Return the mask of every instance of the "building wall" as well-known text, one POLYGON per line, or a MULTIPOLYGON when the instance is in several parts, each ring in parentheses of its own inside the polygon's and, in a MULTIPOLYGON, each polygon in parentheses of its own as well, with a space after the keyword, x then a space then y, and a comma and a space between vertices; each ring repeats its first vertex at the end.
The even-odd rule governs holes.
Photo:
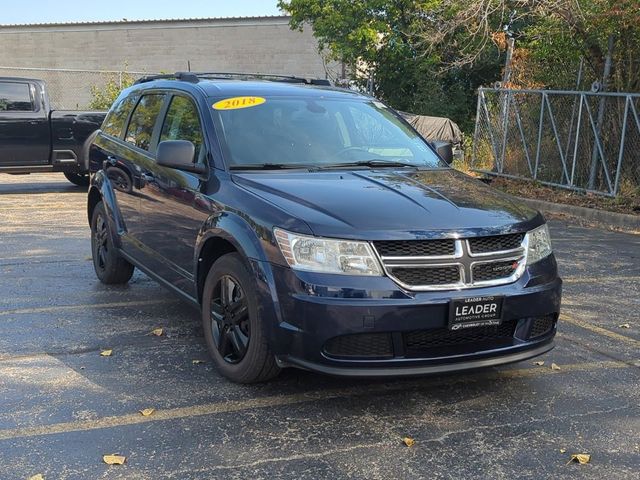
MULTIPOLYGON (((184 71, 190 67, 192 71, 274 73, 320 78, 328 75, 310 28, 303 32, 293 31, 289 28, 287 16, 273 17, 90 23, 22 25, 0 25, 0 76, 13 76, 39 78, 47 82, 53 106, 57 109, 85 109, 89 107, 94 96, 93 90, 101 91, 108 82, 120 82, 123 77, 118 72, 125 70, 136 77, 149 73, 184 71)), ((329 75, 334 78, 338 70, 337 65, 329 65, 329 75)))
POLYGON ((303 32, 293 31, 288 26, 288 17, 257 17, 248 18, 96 23, 0 26, 0 67, 27 67, 102 70, 120 70, 126 67, 129 71, 168 72, 187 70, 188 60, 193 71, 229 71, 291 74, 325 78, 325 69, 310 28, 303 32))

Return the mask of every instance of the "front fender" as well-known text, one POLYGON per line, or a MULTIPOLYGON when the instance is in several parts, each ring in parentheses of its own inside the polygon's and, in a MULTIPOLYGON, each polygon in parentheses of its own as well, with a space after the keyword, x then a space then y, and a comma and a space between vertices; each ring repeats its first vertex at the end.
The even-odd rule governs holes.
POLYGON ((266 255, 262 243, 268 239, 258 237, 255 227, 254 228, 241 216, 231 212, 222 212, 210 216, 205 223, 196 241, 195 258, 194 260, 197 261, 206 242, 213 238, 225 240, 230 243, 246 258, 261 261, 266 261, 266 255))
MULTIPOLYGON (((247 265, 255 276, 258 287, 258 293, 262 307, 271 319, 275 315, 277 323, 281 321, 278 308, 272 309, 269 305, 277 306, 279 302, 274 279, 269 254, 265 249, 276 248, 269 237, 271 233, 268 228, 256 224, 252 225, 241 215, 227 211, 216 215, 212 215, 205 224, 197 240, 195 263, 200 268, 198 260, 207 241, 211 239, 219 239, 229 242, 247 261, 247 265)), ((198 271, 198 278, 202 272, 198 271)))

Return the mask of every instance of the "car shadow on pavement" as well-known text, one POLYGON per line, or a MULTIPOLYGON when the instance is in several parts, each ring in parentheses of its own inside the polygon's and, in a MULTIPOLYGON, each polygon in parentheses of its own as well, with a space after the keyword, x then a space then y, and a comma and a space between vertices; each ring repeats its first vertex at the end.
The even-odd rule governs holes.
POLYGON ((0 195, 38 194, 57 193, 79 193, 87 191, 87 187, 81 187, 68 183, 40 183, 26 184, 22 183, 18 184, 0 182, 0 195))

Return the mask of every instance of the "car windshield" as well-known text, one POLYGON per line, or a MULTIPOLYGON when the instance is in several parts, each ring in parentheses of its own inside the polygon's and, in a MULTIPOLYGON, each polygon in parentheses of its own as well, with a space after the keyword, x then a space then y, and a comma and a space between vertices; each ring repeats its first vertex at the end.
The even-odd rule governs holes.
POLYGON ((406 166, 432 168, 442 168, 446 166, 415 131, 398 118, 395 113, 380 102, 374 100, 311 97, 235 97, 212 99, 213 111, 221 130, 228 163, 231 168, 282 168, 298 166, 316 168, 338 168, 351 165, 374 168, 406 166))

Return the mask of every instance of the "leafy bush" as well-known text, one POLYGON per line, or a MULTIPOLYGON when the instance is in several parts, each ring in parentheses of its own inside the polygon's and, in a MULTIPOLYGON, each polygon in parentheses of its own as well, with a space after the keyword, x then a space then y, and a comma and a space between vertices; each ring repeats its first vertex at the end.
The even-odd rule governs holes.
POLYGON ((91 86, 91 91, 92 99, 89 104, 89 109, 102 110, 108 110, 116 99, 122 90, 131 86, 135 82, 136 78, 127 72, 123 72, 110 75, 104 85, 95 85, 91 86))

